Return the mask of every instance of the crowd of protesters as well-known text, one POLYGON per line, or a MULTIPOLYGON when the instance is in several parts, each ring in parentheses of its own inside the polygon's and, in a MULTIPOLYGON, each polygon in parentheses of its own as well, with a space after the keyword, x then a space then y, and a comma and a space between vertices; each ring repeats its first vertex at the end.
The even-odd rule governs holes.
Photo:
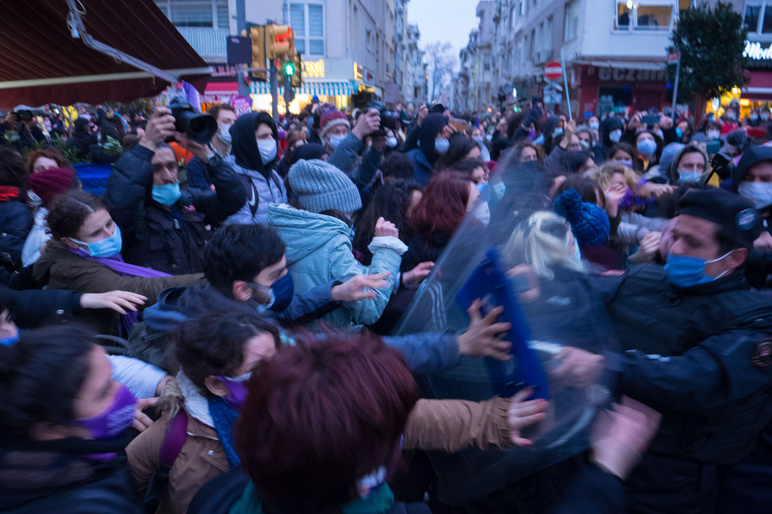
MULTIPOLYGON (((0 157, 0 512, 312 513, 343 512, 695 513, 766 512, 772 465, 772 306, 767 288, 772 262, 772 127, 767 109, 756 109, 744 120, 736 102, 696 126, 692 119, 648 111, 575 120, 550 112, 536 99, 518 112, 459 116, 440 105, 421 105, 412 117, 399 106, 368 105, 346 112, 316 101, 296 115, 242 114, 224 103, 208 109, 218 129, 206 145, 181 132, 169 108, 124 114, 109 108, 83 109, 69 128, 57 110, 11 112, 0 127, 5 138, 0 157), (464 331, 392 334, 444 257, 466 221, 482 232, 495 225, 513 227, 499 236, 510 277, 528 279, 517 295, 527 318, 554 319, 544 312, 561 306, 560 324, 590 331, 598 307, 610 318, 619 352, 591 352, 565 341, 549 379, 580 388, 609 371, 617 376, 612 405, 595 420, 597 436, 580 452, 463 505, 448 505, 436 492, 445 470, 430 465, 425 452, 502 451, 535 446, 527 431, 548 419, 553 407, 526 385, 513 396, 479 402, 429 397, 421 380, 470 359, 512 360, 500 308, 487 312, 473 302, 464 331), (73 163, 108 163, 112 169, 100 195, 86 191, 73 163), (557 279, 574 284, 561 298, 557 279)), ((471 465, 455 474, 483 472, 471 465)))

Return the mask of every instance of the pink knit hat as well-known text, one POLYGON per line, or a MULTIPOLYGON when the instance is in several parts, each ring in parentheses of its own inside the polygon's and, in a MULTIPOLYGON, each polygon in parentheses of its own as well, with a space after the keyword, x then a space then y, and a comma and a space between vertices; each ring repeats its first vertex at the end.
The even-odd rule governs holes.
POLYGON ((344 113, 337 110, 332 110, 323 115, 320 122, 320 137, 324 138, 329 131, 334 127, 340 125, 345 125, 347 129, 350 129, 350 125, 347 117, 344 113))

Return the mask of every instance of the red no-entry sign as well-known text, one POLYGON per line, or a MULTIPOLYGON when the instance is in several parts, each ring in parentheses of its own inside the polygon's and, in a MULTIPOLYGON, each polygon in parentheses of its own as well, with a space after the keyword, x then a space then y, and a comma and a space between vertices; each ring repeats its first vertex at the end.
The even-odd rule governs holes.
POLYGON ((545 77, 549 80, 557 80, 561 78, 563 73, 563 69, 561 63, 555 61, 549 62, 545 65, 545 77))

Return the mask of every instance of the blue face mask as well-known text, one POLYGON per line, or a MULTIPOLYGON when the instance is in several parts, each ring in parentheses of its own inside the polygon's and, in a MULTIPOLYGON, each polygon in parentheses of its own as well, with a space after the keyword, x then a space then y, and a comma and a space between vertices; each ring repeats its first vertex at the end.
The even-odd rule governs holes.
POLYGON ((712 282, 724 276, 730 270, 727 270, 717 277, 712 277, 705 274, 705 269, 707 264, 718 262, 730 255, 733 251, 730 252, 717 259, 707 261, 697 257, 668 254, 667 263, 664 268, 666 273, 666 281, 678 288, 686 288, 706 283, 712 282))
POLYGON ((675 128, 677 136, 679 139, 683 137, 683 130, 680 128, 675 128))
POLYGON ((0 346, 12 346, 19 342, 20 334, 18 327, 17 326, 15 335, 5 337, 0 339, 0 346))
POLYGON ((154 185, 152 188, 152 199, 158 203, 165 206, 170 206, 176 203, 181 198, 181 192, 179 182, 171 184, 159 185, 154 185))
POLYGON ((122 235, 119 227, 116 223, 113 235, 97 241, 88 243, 73 239, 72 241, 87 247, 87 251, 91 257, 98 258, 108 258, 119 254, 122 248, 122 235))
POLYGON ((435 138, 435 151, 440 154, 443 154, 447 152, 450 144, 448 139, 444 138, 435 138))
POLYGON ((647 155, 651 155, 655 153, 657 148, 657 145, 655 141, 651 139, 645 139, 641 141, 637 144, 638 151, 642 154, 647 155))
POLYGON ((257 284, 247 282, 248 287, 268 295, 269 299, 268 304, 262 304, 255 302, 258 306, 258 311, 262 314, 265 310, 269 310, 279 313, 284 311, 291 304, 294 294, 294 283, 291 273, 287 271, 287 274, 273 284, 270 288, 257 284))
POLYGON ((702 173, 698 171, 684 171, 678 170, 679 175, 678 184, 680 185, 684 184, 698 181, 702 175, 702 173))
POLYGON ((558 127, 554 129, 553 133, 553 137, 556 137, 563 134, 564 133, 564 129, 562 127, 558 127))

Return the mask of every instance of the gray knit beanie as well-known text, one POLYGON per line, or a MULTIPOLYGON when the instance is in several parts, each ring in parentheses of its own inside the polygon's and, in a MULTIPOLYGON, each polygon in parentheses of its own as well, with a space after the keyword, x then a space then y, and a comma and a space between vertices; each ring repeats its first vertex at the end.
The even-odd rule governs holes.
POLYGON ((300 160, 289 169, 289 182, 293 194, 297 196, 300 207, 310 212, 319 213, 326 210, 335 209, 345 213, 352 213, 361 209, 362 205, 359 191, 349 177, 333 165, 321 160, 300 160))

